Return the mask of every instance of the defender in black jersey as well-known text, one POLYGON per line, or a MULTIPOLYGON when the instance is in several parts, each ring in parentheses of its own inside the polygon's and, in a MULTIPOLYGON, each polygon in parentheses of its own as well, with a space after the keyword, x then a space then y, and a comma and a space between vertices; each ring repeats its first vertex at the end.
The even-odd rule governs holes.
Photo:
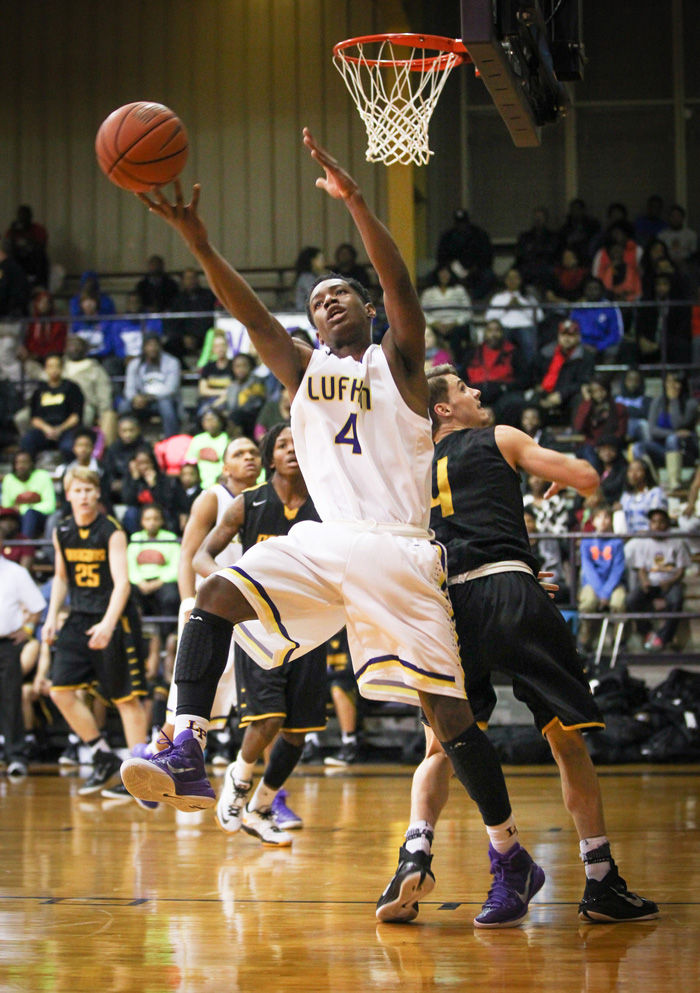
POLYGON ((97 473, 81 467, 68 471, 65 480, 66 495, 72 512, 58 524, 53 539, 56 556, 56 569, 47 617, 43 629, 43 639, 50 643, 56 640, 56 648, 51 672, 52 698, 74 732, 93 749, 95 771, 79 791, 83 794, 96 792, 118 777, 120 760, 110 749, 97 726, 93 715, 77 691, 89 690, 113 703, 118 709, 129 748, 145 740, 146 720, 141 698, 145 693, 144 663, 139 614, 131 595, 127 570, 125 534, 117 521, 98 512, 99 480, 97 473), (57 614, 70 593, 70 615, 57 635, 57 614))
MULTIPOLYGON (((518 472, 519 468, 552 481, 547 497, 570 485, 586 496, 598 487, 598 475, 587 462, 541 447, 522 431, 503 425, 483 429, 486 418, 479 402, 479 392, 465 385, 450 366, 443 366, 429 372, 430 406, 435 444, 431 525, 448 552, 448 589, 453 605, 468 696, 477 719, 488 720, 495 702, 490 671, 497 669, 512 678, 515 695, 529 706, 536 724, 547 739, 560 771, 565 804, 575 823, 587 880, 578 915, 586 922, 640 921, 658 916, 657 904, 629 892, 612 858, 606 833, 600 784, 579 729, 604 726, 581 668, 573 637, 562 616, 537 581, 538 562, 532 554, 524 524, 518 472)), ((429 728, 426 758, 415 772, 410 820, 435 824, 447 800, 450 769, 429 728)), ((500 865, 491 853, 493 874, 498 882, 500 865)))
MULTIPOLYGON (((277 826, 273 818, 272 802, 301 757, 306 733, 324 729, 326 724, 326 651, 323 645, 299 659, 265 671, 237 645, 235 649, 236 680, 240 725, 246 729, 238 757, 226 770, 224 787, 217 803, 217 821, 224 831, 235 834, 240 828, 259 837, 265 844, 280 846, 291 844, 291 836, 277 826), (256 793, 251 796, 253 770, 258 759, 279 733, 256 793)), ((270 481, 245 491, 235 499, 219 524, 210 534, 195 557, 194 564, 204 572, 211 571, 214 558, 238 533, 244 552, 253 545, 274 536, 285 535, 298 522, 320 520, 306 489, 295 455, 291 429, 279 423, 263 439, 261 455, 270 481)))

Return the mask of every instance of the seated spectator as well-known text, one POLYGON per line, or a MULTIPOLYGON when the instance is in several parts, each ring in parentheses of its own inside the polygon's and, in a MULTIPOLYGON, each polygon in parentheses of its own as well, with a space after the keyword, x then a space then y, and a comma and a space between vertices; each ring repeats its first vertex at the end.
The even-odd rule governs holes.
POLYGON ((335 250, 334 257, 333 271, 348 279, 354 279, 366 287, 369 287, 370 283, 369 273, 366 267, 357 263, 357 251, 354 246, 350 243, 345 242, 338 245, 335 250))
MULTIPOLYGON (((629 260, 627 247, 619 242, 614 242, 607 248, 601 249, 601 257, 598 267, 598 275, 609 298, 614 301, 632 302, 640 299, 642 294, 641 279, 637 262, 629 260)), ((623 314, 623 321, 626 328, 631 325, 633 311, 627 307, 623 314)))
POLYGON ((197 416, 200 416, 218 400, 222 400, 233 380, 233 373, 231 360, 228 356, 228 346, 225 336, 221 334, 214 334, 211 345, 211 358, 200 370, 200 377, 198 385, 198 397, 197 416))
POLYGON ((564 321, 559 324, 556 342, 543 346, 535 363, 534 376, 535 387, 525 395, 540 407, 545 415, 546 423, 571 423, 573 403, 578 400, 582 385, 589 381, 594 369, 594 355, 582 346, 578 324, 572 321, 564 321))
POLYGON ((643 362, 653 362, 661 358, 674 363, 689 363, 691 359, 691 312, 690 307, 675 303, 672 299, 672 283, 670 274, 658 272, 654 280, 654 288, 651 298, 645 298, 643 302, 655 303, 657 305, 640 308, 636 321, 636 329, 637 345, 643 362))
MULTIPOLYGON (((612 514, 609 506, 599 506, 592 516, 596 537, 582 539, 580 548, 581 560, 581 573, 578 597, 578 610, 584 614, 610 610, 614 614, 624 611, 626 605, 624 544, 622 539, 612 537, 612 514)), ((578 640, 580 652, 588 653, 591 649, 596 623, 582 618, 579 623, 578 640)))
POLYGON ((82 273, 78 292, 72 296, 69 302, 69 314, 75 318, 80 318, 83 312, 80 303, 82 291, 87 287, 92 295, 96 295, 98 300, 97 313, 101 315, 107 315, 117 313, 113 298, 101 290, 99 278, 94 270, 87 270, 82 273))
POLYGON ((593 464, 600 476, 600 488, 606 502, 611 505, 618 503, 621 498, 627 479, 627 471, 629 464, 623 453, 620 439, 615 435, 601 437, 594 446, 595 458, 593 464))
POLYGON ((177 282, 165 272, 163 256, 155 254, 150 256, 148 260, 146 273, 136 285, 134 289, 140 300, 145 311, 156 313, 161 313, 172 309, 172 303, 179 290, 177 282))
POLYGON ((438 338, 438 344, 445 342, 455 361, 460 367, 470 339, 470 323, 472 316, 470 297, 465 289, 458 281, 448 266, 444 265, 436 269, 431 276, 430 283, 422 293, 420 299, 427 323, 438 338))
POLYGON ((11 245, 5 237, 0 243, 0 318, 9 318, 21 317, 27 314, 30 295, 30 286, 24 268, 11 256, 11 245))
POLYGON ((116 436, 117 416, 113 406, 113 389, 111 379, 100 362, 87 356, 87 344, 84 339, 76 335, 68 335, 63 370, 64 378, 77 384, 81 390, 85 399, 83 408, 82 423, 88 427, 99 427, 104 437, 105 444, 111 444, 116 436))
POLYGON ((21 515, 17 506, 1 506, 0 511, 0 554, 29 570, 33 566, 35 552, 33 544, 22 544, 23 540, 28 540, 28 536, 21 531, 21 515))
POLYGON ((213 409, 209 409, 202 415, 201 422, 202 431, 194 436, 185 454, 185 462, 191 462, 196 463, 199 469, 202 487, 206 490, 217 481, 223 469, 223 463, 225 452, 229 442, 229 438, 225 431, 225 420, 223 414, 213 409))
POLYGON ((33 211, 30 205, 20 205, 17 210, 16 217, 5 234, 11 249, 10 254, 25 272, 30 286, 48 286, 49 276, 49 265, 47 253, 48 234, 45 227, 33 220, 33 211))
MULTIPOLYGON (((180 545, 177 535, 164 528, 164 516, 161 508, 156 504, 142 508, 141 514, 141 529, 131 536, 127 549, 127 563, 129 580, 136 589, 138 602, 144 615, 151 616, 172 617, 170 621, 158 622, 158 633, 151 642, 149 654, 154 659, 159 659, 161 645, 165 645, 174 657, 175 646, 174 640, 180 603, 177 581, 180 545), (171 635, 173 643, 168 645, 171 635)), ((156 664, 150 668, 159 668, 156 664)))
POLYGON ((487 232, 472 222, 468 210, 459 207, 454 213, 454 225, 442 233, 438 242, 436 256, 438 268, 447 265, 468 291, 471 298, 481 301, 487 298, 494 289, 496 278, 493 272, 493 249, 490 238, 487 232))
POLYGON ((575 432, 583 435, 584 443, 578 455, 596 465, 595 447, 602 437, 616 437, 621 445, 626 440, 627 428, 627 409, 612 399, 607 377, 595 374, 581 389, 582 399, 574 415, 572 424, 575 432))
POLYGON ((130 414, 123 414, 118 418, 117 427, 117 439, 106 448, 102 459, 103 481, 103 486, 106 497, 111 504, 120 504, 124 502, 122 498, 122 484, 124 476, 128 472, 130 463, 138 451, 146 451, 155 464, 155 456, 150 445, 142 435, 140 425, 136 417, 130 414))
POLYGON ((591 242, 591 250, 593 254, 593 264, 595 264, 595 256, 600 249, 614 237, 615 229, 620 229, 623 234, 625 241, 634 240, 634 226, 629 219, 627 206, 620 202, 613 202, 608 205, 606 213, 606 224, 591 242))
POLYGON ((122 375, 131 360, 140 357, 142 352, 144 335, 150 333, 161 336, 163 331, 163 322, 161 318, 147 317, 143 316, 144 308, 136 291, 127 295, 124 316, 108 323, 111 337, 111 356, 106 364, 109 374, 113 376, 122 375))
POLYGON ((562 251, 567 248, 574 249, 583 266, 591 263, 591 245, 601 229, 600 222, 587 214, 585 202, 580 198, 574 198, 569 205, 569 211, 563 224, 558 233, 560 247, 562 251))
POLYGON ((325 271, 326 267, 323 250, 316 246, 305 246, 298 254, 295 264, 294 305, 296 311, 305 313, 309 292, 316 279, 325 271))
POLYGON ((23 346, 27 355, 22 358, 30 358, 42 363, 49 354, 62 354, 65 348, 67 331, 66 323, 55 315, 55 306, 52 296, 47 290, 40 286, 35 288, 33 292, 30 306, 30 317, 36 318, 27 322, 23 346))
POLYGON ((179 480, 160 471, 153 456, 144 450, 138 450, 129 464, 128 471, 123 477, 121 497, 122 503, 128 505, 122 522, 127 533, 131 535, 138 529, 141 512, 145 506, 156 504, 161 507, 166 528, 181 535, 186 517, 186 499, 179 480))
POLYGON ((73 430, 81 423, 84 404, 84 396, 79 386, 63 376, 63 361, 61 355, 50 355, 45 359, 44 368, 46 383, 38 386, 32 395, 30 402, 30 429, 22 440, 22 447, 34 457, 42 451, 59 448, 65 455, 72 451, 73 430))
POLYGON ((255 426, 253 439, 258 443, 272 426, 280 422, 289 425, 291 403, 288 390, 283 386, 276 398, 266 400, 258 416, 255 426))
POLYGON ((206 334, 213 323, 213 312, 216 305, 216 300, 211 290, 206 286, 200 285, 198 272, 192 268, 187 268, 182 272, 181 287, 171 301, 170 308, 173 313, 202 314, 206 315, 183 318, 174 318, 168 321, 165 345, 166 350, 181 359, 185 356, 200 356, 206 334))
POLYGON ((648 439, 634 444, 634 455, 638 458, 650 457, 655 466, 665 466, 668 474, 668 489, 673 492, 680 488, 682 465, 695 465, 698 457, 698 442, 696 432, 698 412, 698 401, 688 395, 686 379, 681 373, 668 372, 664 378, 662 395, 651 400, 648 418, 648 439))
POLYGON ((667 226, 666 222, 663 217, 663 198, 657 194, 652 194, 647 199, 645 212, 639 215, 634 222, 635 239, 643 249, 661 233, 667 226))
POLYGON ((215 401, 212 409, 224 412, 231 425, 229 433, 233 438, 242 435, 252 438, 256 421, 266 398, 265 384, 255 375, 256 360, 252 355, 245 353, 238 353, 232 361, 233 380, 222 399, 215 401))
POLYGON ((566 534, 569 529, 570 508, 566 496, 561 493, 557 493, 551 497, 545 499, 545 494, 549 488, 550 482, 530 473, 527 479, 528 490, 523 497, 523 505, 535 518, 538 532, 553 535, 566 534))
POLYGON ((515 264, 522 274, 523 280, 526 286, 532 286, 542 294, 551 283, 554 265, 557 257, 559 241, 557 233, 548 228, 548 210, 544 207, 536 207, 533 212, 533 223, 531 228, 518 234, 515 251, 515 264))
POLYGON ((3 477, 1 503, 3 508, 15 508, 19 513, 22 534, 30 539, 43 537, 47 517, 56 510, 56 497, 52 477, 46 470, 35 467, 33 456, 29 451, 18 450, 13 459, 13 469, 3 477))
POLYGON ((539 407, 535 405, 527 405, 522 410, 520 416, 519 428, 526 434, 543 447, 551 448, 554 447, 554 440, 549 430, 542 425, 542 416, 539 407))
POLYGON ((589 268, 581 263, 576 250, 572 248, 565 248, 561 253, 560 259, 553 269, 553 277, 550 285, 545 295, 548 302, 552 303, 561 302, 574 302, 580 299, 583 289, 583 285, 590 272, 589 268))
POLYGON ((686 225, 686 213, 684 208, 677 204, 670 207, 667 227, 658 234, 659 239, 665 243, 668 249, 671 261, 682 270, 692 255, 697 252, 698 244, 697 233, 686 225))
POLYGON ((624 514, 625 531, 631 535, 647 529, 648 523, 648 511, 653 508, 667 508, 667 498, 663 489, 659 486, 654 484, 649 467, 646 462, 638 458, 634 458, 630 462, 627 471, 626 484, 620 500, 620 506, 624 514))
POLYGON ((603 285, 599 279, 591 277, 584 283, 583 296, 578 307, 573 308, 570 314, 570 320, 578 324, 580 331, 582 344, 594 350, 598 361, 612 361, 616 355, 624 333, 624 326, 621 313, 618 307, 605 300, 603 285))
POLYGON ((629 368, 625 373, 622 385, 614 398, 616 403, 621 404, 626 407, 628 416, 627 425, 627 437, 632 441, 639 441, 648 439, 648 426, 647 421, 651 398, 645 394, 645 384, 643 372, 635 368, 629 368))
POLYGON ((425 339, 425 364, 426 372, 430 369, 444 364, 455 365, 455 359, 447 344, 439 339, 429 325, 426 325, 424 337, 425 339))
POLYGON ((538 346, 537 327, 544 317, 536 299, 522 291, 522 277, 517 267, 511 267, 505 275, 505 290, 493 294, 484 318, 487 322, 493 319, 499 319, 509 339, 516 342, 520 347, 524 362, 530 367, 536 355, 538 346))
POLYGON ((686 277, 671 260, 667 245, 656 237, 646 247, 643 252, 640 263, 642 283, 642 295, 644 299, 652 299, 654 290, 654 283, 656 276, 662 273, 670 277, 671 285, 671 299, 678 300, 684 299, 688 296, 689 288, 686 277))
POLYGON ((181 400, 180 395, 181 370, 179 362, 172 356, 163 352, 159 335, 150 332, 144 336, 141 358, 132 360, 128 365, 123 398, 119 406, 119 413, 131 413, 142 421, 147 419, 156 411, 162 419, 164 437, 168 437, 179 433, 181 400))
MULTIPOLYGON (((648 511, 650 535, 636 539, 632 565, 636 568, 638 582, 635 590, 630 592, 627 599, 627 608, 631 613, 652 611, 679 612, 683 611, 684 595, 683 578, 691 560, 686 542, 682 537, 658 538, 657 534, 666 534, 670 529, 670 519, 666 508, 656 507, 648 511)), ((676 632, 679 621, 675 619, 665 619, 656 633, 649 621, 638 621, 637 625, 640 635, 645 636, 644 647, 646 651, 658 651, 670 644, 676 632)))
POLYGON ((553 598, 556 604, 568 604, 570 597, 570 591, 565 579, 564 567, 560 545, 558 539, 549 537, 539 538, 531 537, 539 532, 535 516, 530 508, 524 508, 524 516, 525 528, 530 536, 530 545, 533 551, 540 561, 540 570, 552 574, 548 581, 558 586, 553 598))
POLYGON ((112 356, 113 352, 111 326, 110 322, 101 320, 99 311, 100 297, 97 281, 87 280, 80 292, 79 299, 79 315, 71 324, 71 334, 79 336, 85 340, 89 357, 104 360, 112 356))
POLYGON ((203 490, 201 483, 199 467, 196 463, 184 463, 180 470, 179 479, 185 495, 186 505, 186 514, 189 516, 192 506, 197 497, 203 490))
POLYGON ((480 390, 482 404, 493 407, 497 422, 513 415, 514 408, 521 406, 524 389, 529 385, 528 373, 518 345, 505 339, 504 330, 499 319, 490 319, 485 325, 483 335, 483 343, 472 349, 465 368, 465 378, 471 386, 480 390))

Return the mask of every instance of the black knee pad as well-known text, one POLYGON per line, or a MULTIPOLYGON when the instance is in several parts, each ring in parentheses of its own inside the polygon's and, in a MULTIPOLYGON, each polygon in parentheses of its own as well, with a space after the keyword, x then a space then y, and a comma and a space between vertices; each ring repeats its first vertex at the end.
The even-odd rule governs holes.
POLYGON ((178 649, 175 671, 175 682, 186 681, 195 682, 203 677, 212 663, 222 671, 225 666, 231 639, 233 624, 225 619, 196 607, 192 611, 189 620, 184 628, 178 649))

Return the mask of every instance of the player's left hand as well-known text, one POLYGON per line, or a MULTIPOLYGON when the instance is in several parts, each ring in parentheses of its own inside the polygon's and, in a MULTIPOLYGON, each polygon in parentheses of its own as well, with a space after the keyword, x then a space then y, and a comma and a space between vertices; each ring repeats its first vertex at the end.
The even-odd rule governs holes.
POLYGON ((305 127, 303 131, 303 140, 313 157, 325 171, 325 177, 319 177, 316 181, 316 186, 324 190, 332 197, 336 199, 348 199, 359 190, 358 184, 324 148, 318 144, 309 129, 305 127))
POLYGON ((563 489, 568 488, 561 484, 556 482, 552 482, 544 494, 544 499, 548 499, 559 493, 563 489))
POLYGON ((90 636, 88 642, 88 648, 95 650, 100 650, 106 648, 112 636, 113 630, 104 620, 89 628, 86 633, 90 636))
POLYGON ((540 571, 537 577, 538 581, 543 589, 548 593, 549 597, 553 599, 555 594, 559 589, 559 585, 555 583, 547 582, 548 579, 554 576, 554 573, 550 572, 540 571))

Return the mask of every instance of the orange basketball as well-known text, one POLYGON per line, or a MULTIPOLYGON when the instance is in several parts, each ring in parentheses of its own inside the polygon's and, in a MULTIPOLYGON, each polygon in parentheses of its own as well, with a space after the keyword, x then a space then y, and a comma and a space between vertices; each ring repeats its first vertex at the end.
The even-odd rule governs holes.
POLYGON ((141 101, 122 106, 107 117, 98 130, 95 146, 98 163, 107 177, 119 187, 135 192, 146 192, 170 182, 180 174, 186 163, 188 155, 188 137, 183 124, 174 112, 161 104, 141 101))

